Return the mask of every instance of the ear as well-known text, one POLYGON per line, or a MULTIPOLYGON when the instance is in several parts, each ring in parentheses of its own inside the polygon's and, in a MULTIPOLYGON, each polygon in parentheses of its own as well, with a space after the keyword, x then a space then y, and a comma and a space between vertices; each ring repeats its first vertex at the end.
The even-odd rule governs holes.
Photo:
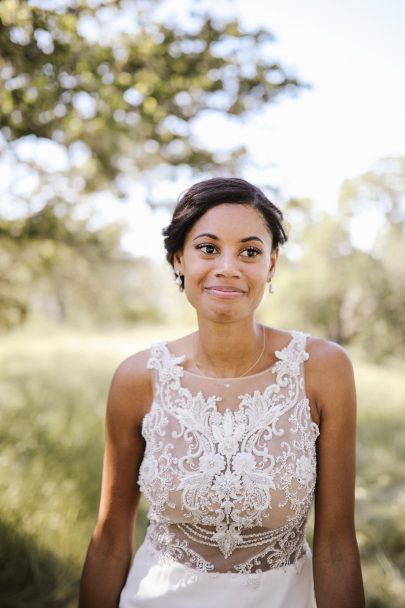
POLYGON ((182 251, 179 251, 174 254, 173 263, 175 272, 184 275, 183 266, 183 255, 182 251))
POLYGON ((279 255, 279 249, 277 246, 277 248, 273 250, 271 254, 269 270, 268 275, 268 279, 266 280, 270 281, 274 275, 279 255))

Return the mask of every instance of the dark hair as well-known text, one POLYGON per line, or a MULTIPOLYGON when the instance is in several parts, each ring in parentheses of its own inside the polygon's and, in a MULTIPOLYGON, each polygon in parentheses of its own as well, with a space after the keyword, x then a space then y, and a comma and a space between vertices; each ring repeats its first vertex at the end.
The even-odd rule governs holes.
POLYGON ((272 237, 272 250, 287 241, 287 235, 283 223, 283 214, 264 194, 259 188, 240 178, 229 178, 219 177, 205 180, 192 185, 186 192, 181 195, 174 210, 171 222, 163 231, 167 262, 174 266, 174 253, 182 250, 187 234, 199 218, 203 216, 210 208, 225 203, 248 205, 258 210, 263 216, 272 237))

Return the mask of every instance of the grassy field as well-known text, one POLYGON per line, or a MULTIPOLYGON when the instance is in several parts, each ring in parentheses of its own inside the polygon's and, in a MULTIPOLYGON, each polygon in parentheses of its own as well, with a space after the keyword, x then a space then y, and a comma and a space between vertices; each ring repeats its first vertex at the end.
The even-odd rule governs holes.
MULTIPOLYGON (((180 333, 176 328, 146 328, 93 334, 83 332, 40 330, 23 331, 2 337, 0 352, 1 451, 0 457, 0 605, 4 608, 72 608, 76 605, 79 576, 89 539, 95 522, 99 493, 105 402, 111 376, 118 363, 127 355, 162 337, 172 338, 180 333)), ((357 527, 369 608, 398 608, 404 605, 405 589, 405 418, 404 414, 405 376, 399 366, 380 367, 369 364, 356 357, 355 365, 359 399, 357 511, 357 527)), ((141 540, 145 522, 144 505, 137 527, 137 541, 141 540)))

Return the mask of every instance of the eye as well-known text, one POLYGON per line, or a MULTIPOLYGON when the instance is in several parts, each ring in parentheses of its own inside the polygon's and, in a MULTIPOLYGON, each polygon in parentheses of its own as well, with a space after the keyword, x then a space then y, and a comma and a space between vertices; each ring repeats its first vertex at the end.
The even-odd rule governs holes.
POLYGON ((248 247, 242 251, 241 254, 244 257, 256 257, 256 256, 261 254, 262 252, 261 250, 255 247, 248 247))
POLYGON ((208 243, 206 244, 202 243, 204 244, 198 244, 196 248, 206 254, 211 255, 216 252, 216 247, 213 245, 208 243))

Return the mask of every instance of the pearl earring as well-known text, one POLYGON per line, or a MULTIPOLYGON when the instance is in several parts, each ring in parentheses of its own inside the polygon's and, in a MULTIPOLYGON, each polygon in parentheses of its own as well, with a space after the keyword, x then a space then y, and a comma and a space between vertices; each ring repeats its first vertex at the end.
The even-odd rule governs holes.
POLYGON ((269 281, 269 285, 268 290, 270 294, 274 294, 275 292, 275 290, 271 282, 271 278, 269 281))
POLYGON ((175 272, 176 278, 175 277, 175 282, 179 287, 180 291, 183 291, 184 287, 183 286, 183 282, 182 277, 180 273, 175 272))

